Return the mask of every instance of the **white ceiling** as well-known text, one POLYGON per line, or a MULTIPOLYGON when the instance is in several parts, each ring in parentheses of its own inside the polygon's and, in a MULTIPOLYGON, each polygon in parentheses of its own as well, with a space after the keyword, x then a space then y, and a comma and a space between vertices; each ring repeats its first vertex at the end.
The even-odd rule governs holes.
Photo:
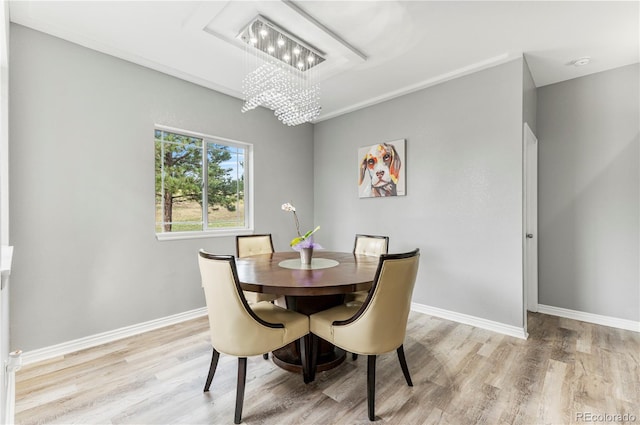
POLYGON ((277 1, 70 1, 10 1, 9 9, 11 21, 166 73, 240 98, 242 79, 246 71, 244 49, 234 38, 253 17, 261 14, 326 53, 326 61, 317 67, 323 110, 319 120, 326 119, 453 78, 514 59, 524 53, 537 87, 638 62, 640 57, 640 3, 636 1, 548 1, 493 1, 277 1), (589 55, 592 63, 582 67, 572 66, 572 60, 589 55))

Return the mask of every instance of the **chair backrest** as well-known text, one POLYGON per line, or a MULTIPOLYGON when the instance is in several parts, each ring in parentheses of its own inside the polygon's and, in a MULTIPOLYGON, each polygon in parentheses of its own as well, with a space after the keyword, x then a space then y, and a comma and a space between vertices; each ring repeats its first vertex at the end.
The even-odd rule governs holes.
POLYGON ((354 245, 353 253, 379 257, 381 254, 387 254, 388 250, 389 237, 384 236, 356 234, 354 245))
POLYGON ((204 290, 210 325, 211 341, 213 347, 219 352, 240 357, 265 353, 261 350, 267 338, 272 339, 273 335, 268 333, 272 331, 282 331, 283 325, 270 323, 261 319, 251 310, 244 297, 238 280, 234 257, 230 255, 215 255, 200 249, 198 260, 202 283, 204 290))
POLYGON ((236 236, 236 254, 238 258, 240 258, 255 255, 273 253, 274 251, 271 234, 256 234, 254 235, 240 235, 236 236))
POLYGON ((383 254, 380 258, 372 289, 359 311, 351 318, 347 320, 334 322, 334 332, 337 338, 339 332, 346 332, 349 338, 357 340, 356 344, 360 347, 362 354, 380 354, 397 349, 404 341, 411 301, 419 263, 419 249, 410 252, 399 254, 383 254))

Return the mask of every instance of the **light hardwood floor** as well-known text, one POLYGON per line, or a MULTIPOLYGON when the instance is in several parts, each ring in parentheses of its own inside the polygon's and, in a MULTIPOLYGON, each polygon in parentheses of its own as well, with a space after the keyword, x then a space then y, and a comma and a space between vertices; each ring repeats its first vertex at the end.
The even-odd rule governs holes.
MULTIPOLYGON (((529 340, 523 340, 417 313, 411 313, 404 348, 415 387, 407 387, 394 352, 379 357, 377 371, 376 422, 394 424, 560 424, 589 423, 587 415, 626 414, 640 424, 640 334, 541 314, 529 314, 529 340)), ((237 359, 222 354, 210 393, 202 392, 211 354, 205 317, 22 368, 17 375, 16 421, 20 424, 69 423, 96 424, 229 424, 233 422, 237 359)), ((334 370, 318 374, 315 382, 305 385, 301 376, 284 371, 259 356, 249 359, 243 418, 245 424, 349 424, 368 423, 366 408, 366 358, 350 359, 334 370)))

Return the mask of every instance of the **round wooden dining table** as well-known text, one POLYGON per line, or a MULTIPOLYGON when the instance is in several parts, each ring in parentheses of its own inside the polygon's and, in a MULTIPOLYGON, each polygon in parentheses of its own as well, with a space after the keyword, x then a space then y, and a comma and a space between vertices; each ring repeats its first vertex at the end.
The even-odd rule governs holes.
MULTIPOLYGON (((236 259, 238 276, 242 290, 284 296, 287 308, 304 314, 310 315, 343 303, 345 294, 370 289, 374 280, 379 258, 357 254, 315 250, 310 266, 301 265, 299 252, 280 252, 250 256, 236 259)), ((298 341, 273 352, 273 361, 282 368, 293 372, 302 373, 302 358, 298 341)), ((346 352, 321 339, 318 349, 317 371, 324 371, 335 367, 344 361, 346 352)))

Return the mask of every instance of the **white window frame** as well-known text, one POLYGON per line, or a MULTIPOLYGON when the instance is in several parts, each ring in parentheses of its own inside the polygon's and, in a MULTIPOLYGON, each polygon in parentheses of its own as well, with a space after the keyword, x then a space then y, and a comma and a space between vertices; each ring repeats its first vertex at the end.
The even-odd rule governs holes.
MULTIPOLYGON (((217 237, 228 237, 237 235, 254 234, 254 210, 253 205, 254 201, 253 182, 253 144, 217 136, 213 136, 196 132, 158 124, 154 124, 154 131, 159 130, 203 139, 203 143, 215 143, 237 147, 241 148, 245 150, 244 161, 244 174, 245 226, 241 228, 215 229, 174 232, 156 232, 156 237, 159 241, 193 239, 217 237)), ((203 218, 204 220, 205 211, 203 206, 203 218)), ((206 202, 206 191, 203 191, 205 198, 206 202)), ((155 165, 154 167, 154 182, 155 180, 155 165)), ((205 173, 205 186, 207 176, 205 173)), ((154 230, 156 224, 154 217, 154 230)), ((155 145, 155 135, 154 137, 154 147, 155 145)), ((203 162, 207 160, 203 157, 203 162)), ((203 205, 208 205, 205 201, 203 205)))

